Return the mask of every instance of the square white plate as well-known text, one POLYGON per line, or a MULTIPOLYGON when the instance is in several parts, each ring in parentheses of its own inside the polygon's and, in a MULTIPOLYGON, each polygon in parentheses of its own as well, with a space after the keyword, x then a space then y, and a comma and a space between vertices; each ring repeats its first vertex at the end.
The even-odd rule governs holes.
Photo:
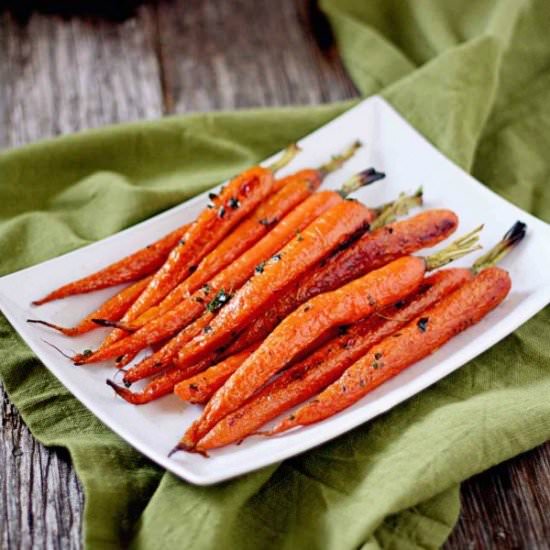
MULTIPOLYGON (((513 281, 512 292, 501 306, 480 323, 460 335, 436 353, 405 371, 373 392, 354 406, 319 424, 270 440, 257 437, 250 438, 240 445, 213 452, 209 459, 193 454, 179 453, 168 459, 167 454, 200 411, 199 406, 187 406, 173 395, 144 406, 132 406, 115 397, 104 381, 115 373, 109 364, 76 367, 46 344, 46 340, 67 351, 97 347, 104 334, 101 330, 74 340, 61 336, 48 329, 26 324, 26 318, 40 318, 70 326, 116 291, 109 289, 85 296, 74 297, 37 308, 29 306, 31 301, 62 284, 88 274, 141 247, 196 216, 207 200, 206 193, 147 221, 97 243, 0 279, 0 307, 11 323, 45 365, 71 392, 103 422, 140 451, 173 473, 195 484, 210 484, 254 470, 312 448, 377 416, 444 377, 505 337, 550 302, 550 257, 547 253, 550 240, 550 226, 514 206, 490 191, 443 156, 381 98, 373 96, 302 140, 303 152, 284 172, 322 164, 330 155, 359 138, 365 145, 343 169, 329 177, 324 187, 335 188, 353 173, 370 166, 387 172, 387 179, 361 191, 356 195, 368 205, 378 205, 396 197, 399 192, 413 190, 423 185, 426 208, 445 207, 455 210, 461 216, 457 236, 485 221, 482 243, 491 247, 518 218, 528 224, 528 235, 520 247, 504 260, 503 266, 510 271, 513 281)), ((470 265, 473 258, 467 257, 457 265, 470 265)))

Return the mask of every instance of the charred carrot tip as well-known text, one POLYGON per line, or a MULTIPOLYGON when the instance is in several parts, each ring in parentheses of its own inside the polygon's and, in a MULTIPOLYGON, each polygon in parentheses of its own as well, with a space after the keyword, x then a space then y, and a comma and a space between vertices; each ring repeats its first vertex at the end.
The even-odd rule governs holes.
POLYGON ((116 322, 110 321, 106 319, 94 318, 91 321, 98 325, 104 327, 114 328, 118 328, 118 323, 116 322))
POLYGON ((182 451, 193 453, 200 454, 206 458, 210 457, 207 452, 196 447, 197 446, 188 445, 182 442, 180 442, 168 453, 168 457, 170 457, 177 452, 182 451))
POLYGON ((521 221, 517 221, 505 234, 501 240, 493 248, 476 260, 472 267, 473 273, 478 273, 484 269, 496 264, 516 246, 522 241, 526 234, 527 225, 521 221))
POLYGON ((346 198, 350 194, 362 187, 373 183, 381 179, 385 178, 385 173, 377 171, 375 168, 371 167, 356 174, 344 183, 338 192, 342 197, 346 198))
POLYGON ((508 231, 503 237, 503 241, 510 245, 513 245, 520 241, 524 238, 526 234, 527 226, 525 223, 518 220, 508 231))

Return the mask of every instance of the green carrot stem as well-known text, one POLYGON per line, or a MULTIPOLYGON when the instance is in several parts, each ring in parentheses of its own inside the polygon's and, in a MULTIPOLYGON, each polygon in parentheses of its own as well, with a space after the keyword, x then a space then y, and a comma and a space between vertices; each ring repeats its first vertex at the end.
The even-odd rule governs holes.
POLYGON ((485 269, 496 264, 521 242, 525 236, 527 227, 525 223, 517 221, 505 234, 501 240, 493 248, 476 260, 471 269, 476 274, 485 269))
POLYGON ((341 153, 337 155, 332 156, 331 160, 323 165, 318 169, 320 173, 324 176, 341 168, 344 163, 352 157, 358 149, 362 146, 361 142, 357 140, 351 146, 346 149, 341 153))
POLYGON ((266 168, 274 173, 275 173, 290 163, 294 158, 301 150, 299 146, 294 143, 285 148, 281 155, 279 159, 266 168))
POLYGON ((356 174, 346 181, 337 192, 344 198, 347 198, 349 194, 350 194, 362 187, 373 183, 384 178, 385 178, 385 173, 379 172, 373 168, 369 168, 356 174))
POLYGON ((405 193, 401 193, 395 201, 387 203, 375 209, 378 215, 376 219, 371 224, 370 230, 374 230, 394 221, 399 217, 405 215, 413 208, 422 205, 423 199, 423 191, 421 187, 411 195, 406 195, 405 193))
POLYGON ((429 271, 439 268, 468 254, 476 250, 482 249, 478 243, 479 239, 479 234, 484 226, 481 225, 472 231, 464 235, 452 243, 444 249, 436 253, 425 258, 426 266, 426 270, 429 271))

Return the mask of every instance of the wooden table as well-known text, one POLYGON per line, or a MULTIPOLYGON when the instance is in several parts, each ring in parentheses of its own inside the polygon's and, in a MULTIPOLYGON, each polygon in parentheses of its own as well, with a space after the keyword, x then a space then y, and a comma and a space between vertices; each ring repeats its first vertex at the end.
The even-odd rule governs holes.
MULTIPOLYGON (((155 118, 165 114, 256 106, 323 103, 357 96, 357 91, 347 76, 332 43, 328 27, 308 0, 247 0, 192 0, 155 3, 139 7, 133 16, 120 22, 90 17, 64 17, 39 13, 21 21, 6 11, 0 13, 0 148, 18 146, 43 138, 123 121, 155 118)), ((2 548, 79 548, 84 495, 66 453, 41 446, 30 434, 15 409, 2 392, 2 429, 0 439, 0 470, 2 474, 0 506, 0 543, 2 548)), ((550 443, 467 481, 462 488, 463 511, 459 523, 445 547, 449 549, 480 548, 547 548, 550 540, 550 443)))

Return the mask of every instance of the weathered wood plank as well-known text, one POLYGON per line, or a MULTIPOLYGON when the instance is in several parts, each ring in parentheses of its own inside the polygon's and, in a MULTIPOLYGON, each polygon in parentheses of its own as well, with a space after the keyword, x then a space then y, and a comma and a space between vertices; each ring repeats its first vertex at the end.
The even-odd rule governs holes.
POLYGON ((162 98, 158 76, 159 72, 154 41, 151 8, 141 8, 137 17, 120 24, 95 19, 61 18, 55 16, 33 15, 27 23, 18 23, 8 12, 0 16, 2 48, 0 63, 2 78, 0 90, 3 117, 0 138, 0 146, 15 146, 48 137, 117 122, 157 117, 162 111, 162 98))
POLYGON ((497 548, 501 550, 525 548, 526 549, 541 549, 550 547, 550 442, 532 451, 515 458, 469 480, 463 485, 461 493, 462 511, 460 520, 446 546, 447 549, 480 549, 497 548))
POLYGON ((289 104, 312 104, 350 98, 357 95, 356 89, 345 72, 331 43, 321 51, 312 31, 318 18, 311 18, 310 2, 256 0, 236 0, 229 2, 207 0, 200 2, 172 2, 159 6, 160 54, 163 62, 170 108, 178 112, 289 104))

